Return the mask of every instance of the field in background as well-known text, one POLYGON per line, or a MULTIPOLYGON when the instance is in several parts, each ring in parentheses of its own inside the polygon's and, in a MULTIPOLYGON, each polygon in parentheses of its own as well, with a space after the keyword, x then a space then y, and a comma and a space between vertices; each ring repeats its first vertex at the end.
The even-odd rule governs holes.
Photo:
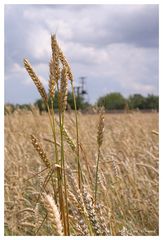
MULTIPOLYGON (((99 174, 98 201, 102 207, 102 211, 96 215, 105 223, 108 230, 108 235, 158 235, 158 197, 159 179, 158 170, 159 166, 158 143, 158 135, 151 131, 158 131, 158 113, 135 113, 131 114, 105 114, 105 124, 104 141, 101 150, 101 158, 99 166, 99 174)), ((42 171, 45 167, 40 159, 31 142, 30 135, 33 134, 40 140, 50 160, 53 161, 54 155, 54 147, 49 140, 53 140, 49 125, 48 117, 45 113, 41 116, 36 109, 32 112, 19 110, 11 114, 5 116, 5 235, 37 235, 53 235, 53 231, 41 203, 39 199, 39 194, 42 190, 42 185, 45 178, 48 173, 46 170, 39 175, 33 176, 38 172, 42 171)), ((97 143, 96 138, 98 114, 79 114, 80 146, 81 165, 84 175, 85 187, 88 193, 93 197, 95 173, 95 168, 97 156, 97 143)), ((82 235, 80 220, 80 216, 77 216, 79 206, 72 201, 73 185, 70 178, 68 184, 69 193, 70 221, 71 232, 75 235, 82 235)), ((74 154, 68 144, 65 141, 65 160, 67 167, 71 172, 71 177, 74 181, 74 186, 77 178, 76 171, 76 163, 74 159, 74 154)), ((74 131, 75 132, 74 113, 65 114, 65 126, 74 141, 75 141, 74 131)), ((47 191, 51 191, 50 186, 47 186, 47 191)), ((59 136, 56 142, 60 143, 59 136)))

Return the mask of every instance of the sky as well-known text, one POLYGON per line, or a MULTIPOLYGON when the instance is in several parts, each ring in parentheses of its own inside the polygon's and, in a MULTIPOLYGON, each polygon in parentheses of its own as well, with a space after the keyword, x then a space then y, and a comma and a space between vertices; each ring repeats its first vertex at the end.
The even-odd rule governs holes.
POLYGON ((80 85, 80 77, 85 76, 85 87, 88 93, 85 99, 94 104, 99 97, 112 92, 120 92, 127 98, 130 94, 139 93, 143 95, 152 94, 158 95, 159 71, 158 73, 159 49, 159 10, 158 5, 125 5, 77 5, 73 4, 63 5, 32 5, 5 5, 5 103, 31 103, 35 101, 40 97, 35 86, 23 66, 23 59, 28 58, 48 92, 49 64, 51 56, 50 35, 55 32, 60 46, 64 52, 71 66, 75 78, 76 86, 80 85))

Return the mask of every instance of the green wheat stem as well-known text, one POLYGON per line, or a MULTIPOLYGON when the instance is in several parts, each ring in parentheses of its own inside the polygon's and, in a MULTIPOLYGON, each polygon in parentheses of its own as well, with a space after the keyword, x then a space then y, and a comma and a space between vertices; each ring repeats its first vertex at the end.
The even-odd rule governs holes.
POLYGON ((81 170, 79 150, 79 127, 78 122, 77 109, 76 100, 74 90, 73 81, 71 81, 71 85, 73 98, 75 111, 75 115, 76 127, 76 133, 77 149, 77 167, 78 177, 78 181, 79 189, 81 189, 82 172, 81 170))
POLYGON ((54 107, 53 108, 54 102, 52 97, 51 100, 51 108, 52 122, 52 126, 53 132, 54 144, 55 148, 54 151, 55 149, 56 159, 56 163, 59 164, 58 153, 57 145, 56 136, 56 126, 55 122, 56 122, 55 118, 54 107))
POLYGON ((67 231, 67 235, 70 235, 69 224, 69 215, 68 204, 67 189, 67 183, 65 171, 65 165, 64 150, 63 132, 64 124, 64 111, 61 116, 61 129, 60 127, 61 131, 61 154, 62 158, 61 156, 63 167, 63 176, 64 184, 65 196, 66 212, 66 217, 67 227, 66 225, 67 231))
MULTIPOLYGON (((56 124, 54 109, 53 105, 54 105, 53 99, 51 99, 51 111, 51 115, 50 115, 50 110, 48 105, 48 110, 51 126, 53 134, 55 148, 54 151, 55 149, 56 159, 56 163, 59 164, 58 151, 57 147, 56 134, 56 126, 55 122, 56 124), (51 116, 52 115, 52 118, 51 120, 51 116)), ((57 171, 58 186, 59 198, 60 206, 60 210, 63 220, 63 224, 64 226, 66 225, 65 216, 64 201, 63 197, 62 180, 62 173, 59 173, 59 171, 57 171)), ((65 226, 64 229, 65 235, 66 233, 65 226)), ((62 171, 62 167, 61 165, 61 169, 62 171)))
MULTIPOLYGON (((59 116, 59 126, 60 130, 61 146, 61 178, 64 178, 61 181, 62 186, 63 186, 65 191, 64 192, 64 199, 66 207, 64 210, 64 231, 65 235, 70 235, 69 224, 68 206, 67 193, 67 187, 65 171, 65 167, 64 152, 64 147, 63 134, 64 118, 64 112, 61 112, 60 105, 60 101, 61 101, 59 93, 59 85, 57 81, 58 98, 58 102, 59 116)), ((64 204, 63 207, 64 209, 64 204)))

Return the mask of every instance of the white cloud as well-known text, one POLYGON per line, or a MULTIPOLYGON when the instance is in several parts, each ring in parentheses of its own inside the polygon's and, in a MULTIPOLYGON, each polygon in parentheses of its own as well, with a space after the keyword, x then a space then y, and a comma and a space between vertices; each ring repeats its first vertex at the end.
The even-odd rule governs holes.
POLYGON ((40 26, 39 25, 36 29, 35 26, 33 29, 32 26, 29 33, 28 31, 27 39, 27 43, 26 43, 30 52, 31 52, 34 58, 38 60, 46 58, 47 59, 50 54, 50 33, 42 27, 40 26))
POLYGON ((17 63, 13 63, 13 64, 11 68, 11 73, 16 73, 17 74, 25 72, 24 71, 23 67, 22 67, 17 63))

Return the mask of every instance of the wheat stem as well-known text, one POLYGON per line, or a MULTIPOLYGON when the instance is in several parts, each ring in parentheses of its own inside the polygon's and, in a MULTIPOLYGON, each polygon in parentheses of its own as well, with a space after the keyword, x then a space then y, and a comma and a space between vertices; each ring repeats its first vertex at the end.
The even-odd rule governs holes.
POLYGON ((79 127, 78 123, 77 108, 75 95, 73 81, 71 81, 71 86, 73 98, 75 111, 75 115, 76 129, 76 134, 77 150, 77 165, 78 177, 78 181, 79 189, 81 189, 81 185, 82 173, 80 162, 80 158, 79 145, 79 127))

